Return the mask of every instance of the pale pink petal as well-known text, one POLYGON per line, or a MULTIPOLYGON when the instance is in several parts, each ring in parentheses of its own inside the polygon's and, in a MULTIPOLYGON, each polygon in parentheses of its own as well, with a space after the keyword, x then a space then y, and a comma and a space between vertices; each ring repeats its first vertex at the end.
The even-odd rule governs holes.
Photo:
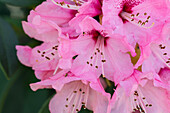
POLYGON ((99 83, 91 83, 90 86, 92 89, 90 89, 89 94, 89 96, 87 106, 88 109, 93 110, 94 113, 105 113, 107 110, 108 104, 108 100, 110 100, 110 95, 105 92, 102 85, 101 85, 99 81, 97 82, 99 83))
POLYGON ((147 83, 144 87, 140 88, 141 91, 146 98, 146 101, 153 106, 149 107, 146 107, 146 110, 150 113, 154 112, 155 113, 169 113, 170 111, 168 107, 170 104, 170 99, 168 97, 167 93, 168 91, 162 88, 154 87, 152 82, 151 81, 147 83))
MULTIPOLYGON (((130 60, 130 59, 129 55, 124 52, 126 52, 131 51, 128 48, 127 44, 122 42, 124 41, 122 40, 115 39, 116 36, 112 37, 110 37, 107 41, 107 47, 105 49, 105 53, 106 57, 105 55, 107 61, 105 61, 111 63, 107 66, 107 64, 104 64, 105 67, 106 65, 108 70, 109 71, 113 71, 114 69, 114 72, 109 74, 105 74, 107 75, 106 76, 108 75, 108 77, 110 80, 114 80, 116 83, 117 85, 117 83, 131 75, 133 72, 133 66, 130 60)), ((107 73, 107 71, 105 72, 107 73)))
POLYGON ((51 2, 43 2, 42 4, 37 7, 36 8, 34 12, 33 9, 30 13, 30 14, 28 17, 28 22, 22 22, 23 24, 24 31, 31 37, 41 41, 50 42, 54 42, 56 41, 58 36, 60 35, 62 26, 69 22, 74 16, 76 12, 76 11, 69 10, 67 9, 63 9, 62 7, 58 6, 51 2))
POLYGON ((108 113, 131 113, 130 110, 131 109, 130 106, 131 103, 130 102, 127 95, 125 93, 123 88, 118 86, 112 98, 108 107, 108 113))
POLYGON ((17 52, 17 56, 21 63, 27 66, 31 67, 32 66, 30 62, 31 57, 31 53, 32 49, 30 47, 26 46, 16 46, 17 52))
POLYGON ((154 84, 155 86, 164 88, 170 91, 170 69, 166 68, 162 68, 158 74, 155 74, 155 79, 154 84))
POLYGON ((44 80, 52 76, 54 72, 55 71, 45 71, 35 70, 35 75, 38 79, 43 80, 44 80))
POLYGON ((40 82, 35 83, 31 83, 30 86, 30 88, 34 91, 38 90, 38 89, 51 88, 52 88, 52 85, 50 85, 56 82, 54 81, 49 80, 45 80, 40 82))
POLYGON ((154 54, 150 54, 150 56, 146 59, 144 61, 142 65, 142 71, 144 72, 148 72, 152 71, 153 72, 157 72, 158 73, 159 72, 161 68, 165 67, 166 65, 161 62, 154 54))
POLYGON ((88 2, 86 2, 82 5, 83 6, 79 8, 79 12, 81 12, 77 15, 83 14, 84 15, 88 15, 93 17, 101 14, 101 3, 100 2, 102 1, 98 0, 88 0, 88 2))

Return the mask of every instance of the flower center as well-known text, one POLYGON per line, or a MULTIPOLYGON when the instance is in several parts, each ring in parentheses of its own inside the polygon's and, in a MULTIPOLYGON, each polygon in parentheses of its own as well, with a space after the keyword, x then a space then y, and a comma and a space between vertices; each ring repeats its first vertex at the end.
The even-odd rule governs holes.
POLYGON ((103 36, 99 35, 97 38, 97 41, 93 50, 92 54, 88 60, 87 59, 87 64, 91 66, 91 67, 95 67, 95 69, 99 69, 99 66, 101 66, 102 72, 103 77, 105 75, 104 72, 104 66, 103 65, 106 61, 104 54, 105 39, 103 36))
POLYGON ((58 45, 57 45, 55 46, 54 46, 51 48, 41 51, 42 50, 37 50, 37 54, 38 52, 41 56, 42 57, 48 60, 50 60, 54 58, 56 54, 55 54, 58 49, 58 45))
POLYGON ((122 10, 119 14, 119 17, 122 19, 123 23, 129 22, 133 24, 143 28, 148 28, 146 29, 151 28, 152 28, 154 24, 155 23, 150 21, 151 16, 147 14, 147 12, 142 13, 138 12, 137 13, 133 13, 132 8, 137 5, 141 3, 141 1, 137 2, 127 1, 129 2, 124 3, 123 8, 122 6, 122 10))
POLYGON ((70 0, 70 2, 67 2, 67 3, 63 1, 64 2, 56 2, 53 0, 51 0, 54 4, 67 9, 78 10, 83 3, 85 3, 85 1, 83 0, 70 0))
MULTIPOLYGON (((56 46, 52 46, 52 47, 45 50, 42 50, 38 49, 37 52, 40 56, 41 57, 45 59, 46 60, 40 60, 42 61, 36 60, 37 63, 42 63, 54 60, 55 59, 59 59, 61 57, 58 53, 58 45, 54 45, 56 46)), ((54 72, 54 74, 57 72, 58 68, 58 66, 57 66, 54 72)))

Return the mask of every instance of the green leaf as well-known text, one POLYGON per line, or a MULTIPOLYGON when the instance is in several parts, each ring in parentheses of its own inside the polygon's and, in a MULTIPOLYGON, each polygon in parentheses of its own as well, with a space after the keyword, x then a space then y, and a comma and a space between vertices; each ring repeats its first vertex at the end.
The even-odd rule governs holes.
POLYGON ((1 63, 0 61, 0 64, 1 76, 4 75, 7 79, 8 80, 9 80, 8 76, 1 63))
POLYGON ((0 0, 0 2, 6 3, 12 5, 26 7, 24 6, 29 6, 36 5, 42 2, 44 0, 0 0))
POLYGON ((51 99, 54 95, 50 97, 45 101, 45 102, 40 109, 38 113, 50 113, 49 108, 49 103, 51 99))
POLYGON ((1 18, 0 19, 0 62, 2 66, 1 66, 7 74, 9 76, 10 76, 16 71, 18 62, 17 59, 16 54, 15 45, 18 44, 17 36, 16 35, 11 26, 6 21, 1 18))
POLYGON ((0 15, 9 15, 10 13, 8 9, 5 4, 4 4, 0 2, 0 15))
POLYGON ((12 86, 20 74, 21 70, 21 68, 19 68, 11 79, 8 81, 4 78, 3 73, 4 75, 3 70, 0 69, 0 81, 1 79, 0 84, 1 91, 0 94, 0 113, 1 113, 5 102, 6 98, 7 97, 10 90, 12 86))
MULTIPOLYGON (((37 82, 37 79, 36 79, 32 69, 22 66, 22 69, 19 77, 18 78, 10 88, 6 97, 4 100, 4 103, 2 113, 38 113, 39 110, 45 101, 48 99, 49 95, 53 95, 49 93, 52 90, 42 89, 44 90, 39 90, 35 92, 31 90, 29 84, 32 83, 37 82)), ((11 80, 13 78, 12 76, 11 80)))

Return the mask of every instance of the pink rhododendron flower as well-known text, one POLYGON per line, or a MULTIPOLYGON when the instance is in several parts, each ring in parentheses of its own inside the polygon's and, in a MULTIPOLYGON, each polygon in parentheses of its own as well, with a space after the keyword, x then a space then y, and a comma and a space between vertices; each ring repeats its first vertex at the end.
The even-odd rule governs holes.
POLYGON ((31 11, 28 17, 28 22, 23 21, 22 23, 25 33, 29 35, 30 37, 43 42, 42 44, 33 48, 26 46, 16 46, 18 58, 22 64, 32 68, 35 72, 35 76, 41 81, 29 85, 33 91, 46 88, 53 89, 57 92, 51 100, 49 105, 50 113, 74 113, 79 112, 82 108, 91 110, 95 113, 170 113, 170 109, 168 107, 170 104, 170 20, 170 4, 169 0, 86 0, 47 0, 31 11), (109 80, 114 82, 116 88, 111 100, 110 98, 110 94, 106 93, 104 89, 110 87, 112 84, 109 80), (136 49, 137 45, 139 45, 139 49, 136 49), (141 51, 135 53, 135 50, 141 51))
POLYGON ((89 17, 86 17, 80 24, 81 29, 83 33, 76 39, 75 38, 72 42, 72 48, 78 55, 78 56, 74 61, 72 69, 72 72, 76 75, 78 75, 86 73, 86 75, 90 75, 88 74, 93 73, 98 77, 102 74, 103 75, 107 78, 116 82, 117 83, 127 77, 133 73, 133 66, 130 60, 130 58, 129 54, 127 54, 128 51, 132 51, 133 53, 133 49, 129 46, 121 35, 109 35, 109 34, 106 29, 93 19, 89 17))
POLYGON ((61 34, 61 28, 63 28, 69 25, 67 25, 70 20, 74 17, 77 11, 70 10, 66 9, 61 8, 63 7, 57 6, 53 3, 49 1, 46 1, 41 4, 33 10, 31 11, 29 16, 28 17, 28 22, 23 21, 22 23, 23 25, 24 30, 29 36, 41 41, 49 42, 53 42, 57 41, 57 37, 61 34))
POLYGON ((135 46, 136 42, 141 46, 145 46, 150 43, 154 39, 159 38, 159 34, 161 33, 162 28, 165 23, 169 18, 170 14, 169 15, 169 10, 167 2, 166 1, 168 0, 104 0, 102 10, 103 8, 103 19, 102 21, 104 25, 114 30, 113 32, 119 33, 127 36, 129 43, 135 46))
POLYGON ((170 111, 170 110, 168 107, 170 104, 170 99, 168 96, 169 91, 165 89, 159 87, 155 87, 153 83, 153 80, 151 76, 154 76, 150 73, 151 74, 143 74, 139 72, 135 72, 130 78, 126 80, 121 82, 119 86, 117 88, 115 94, 114 94, 110 103, 109 108, 111 112, 109 113, 169 113, 170 111))
POLYGON ((73 5, 65 4, 69 2, 69 1, 62 1, 47 0, 37 7, 36 8, 36 9, 31 11, 29 16, 28 17, 28 22, 23 21, 22 23, 23 25, 24 31, 31 37, 35 38, 35 39, 47 42, 52 42, 56 41, 58 36, 62 35, 61 32, 65 34, 76 35, 75 29, 71 29, 69 26, 69 21, 71 21, 72 19, 71 25, 73 26, 77 26, 78 28, 78 21, 81 21, 84 17, 88 15, 91 16, 95 16, 100 14, 101 12, 101 7, 99 1, 96 0, 90 1, 86 3, 86 1, 77 1, 73 2, 71 1, 73 5), (72 8, 72 6, 77 7, 76 9, 72 8), (78 15, 77 13, 78 11, 80 12, 78 15), (73 17, 75 17, 74 20, 73 19, 72 21, 73 17), (79 6, 82 5, 81 7, 79 6), (50 41, 49 39, 50 36, 50 41))
POLYGON ((156 72, 158 73, 160 69, 161 68, 166 67, 170 68, 170 45, 169 47, 170 43, 170 23, 168 22, 169 23, 165 24, 162 30, 162 32, 160 36, 161 39, 156 40, 146 46, 141 47, 140 45, 141 55, 141 56, 137 64, 136 63, 136 67, 137 67, 142 64, 142 71, 145 72, 149 72, 151 71, 156 72), (164 40, 161 40, 162 39, 164 40))
POLYGON ((71 68, 72 62, 72 57, 74 56, 71 51, 70 48, 70 41, 66 39, 60 39, 60 42, 52 43, 53 42, 44 43, 39 46, 36 47, 32 49, 30 47, 26 46, 16 46, 17 51, 17 55, 21 63, 22 63, 27 66, 32 67, 33 70, 42 71, 54 71, 54 75, 58 69, 58 68, 67 69, 71 68))
MULTIPOLYGON (((144 61, 142 67, 143 72, 152 71, 154 71, 159 72, 160 68, 166 67, 170 68, 170 49, 169 44, 170 46, 170 40, 169 40, 164 43, 152 43, 149 45, 147 45, 151 47, 149 48, 149 47, 144 48, 143 54, 146 55, 146 53, 148 53, 145 51, 149 51, 150 48, 151 49, 150 54, 149 52, 148 56, 146 56, 145 55, 145 59, 143 55, 142 57, 141 55, 141 61, 143 57, 143 61, 144 61)), ((140 60, 139 62, 141 62, 140 60)))
POLYGON ((75 113, 77 112, 82 108, 80 107, 87 108, 94 111, 94 113, 103 113, 107 111, 107 106, 109 102, 109 98, 110 98, 109 94, 105 93, 105 92, 102 86, 98 80, 95 82, 91 82, 87 80, 82 79, 75 76, 70 72, 67 70, 63 70, 59 72, 54 76, 42 81, 37 83, 31 84, 31 88, 34 90, 40 89, 43 88, 54 88, 57 92, 50 102, 50 105, 49 105, 51 113, 75 113))

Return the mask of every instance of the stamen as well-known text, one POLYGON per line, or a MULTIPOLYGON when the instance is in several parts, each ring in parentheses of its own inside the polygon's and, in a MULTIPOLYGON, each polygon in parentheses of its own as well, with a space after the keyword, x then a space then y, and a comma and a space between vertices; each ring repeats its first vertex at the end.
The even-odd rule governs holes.
POLYGON ((168 44, 164 43, 165 44, 158 44, 160 45, 155 44, 151 44, 151 49, 154 54, 168 67, 170 68, 170 58, 169 60, 170 56, 170 52, 168 51, 170 47, 168 44))
POLYGON ((144 97, 144 96, 140 90, 139 88, 138 90, 134 91, 134 94, 130 96, 131 101, 132 109, 133 112, 140 111, 140 113, 147 113, 146 108, 147 107, 150 105, 151 107, 152 105, 153 104, 148 104, 146 97, 144 97))
POLYGON ((86 85, 81 82, 82 81, 76 81, 78 82, 73 82, 69 84, 69 86, 72 85, 72 86, 69 92, 70 92, 67 97, 65 103, 65 109, 63 109, 67 112, 73 113, 78 112, 81 107, 81 106, 85 109, 86 109, 86 105, 89 94, 89 84, 86 84, 86 85))
MULTIPOLYGON (((38 54, 40 54, 41 57, 45 58, 45 60, 40 60, 42 61, 37 63, 43 63, 48 61, 46 60, 50 61, 54 59, 56 59, 60 58, 60 55, 59 55, 57 50, 58 46, 59 45, 55 45, 55 46, 49 48, 45 50, 37 50, 38 54)), ((57 66, 53 74, 55 74, 56 73, 58 69, 58 64, 57 66)))
POLYGON ((61 2, 60 3, 53 1, 55 0, 51 0, 54 4, 63 8, 75 10, 77 10, 81 7, 77 5, 79 4, 81 5, 83 4, 80 2, 78 2, 78 4, 76 2, 75 5, 65 4, 67 3, 61 2))
POLYGON ((102 75, 104 76, 105 75, 104 70, 104 66, 103 65, 106 61, 104 55, 104 42, 105 38, 101 36, 99 36, 98 35, 96 44, 92 53, 93 53, 93 54, 87 62, 87 64, 90 64, 90 66, 93 66, 97 69, 99 69, 100 65, 101 62, 101 67, 102 75))
MULTIPOLYGON (((146 23, 148 24, 150 17, 149 15, 146 20, 146 17, 144 21, 143 20, 142 22, 143 18, 142 19, 139 17, 139 13, 136 14, 136 16, 133 14, 132 14, 122 11, 120 15, 123 16, 121 17, 127 20, 131 23, 140 27, 148 29, 153 27, 154 23, 154 22, 149 26, 147 28, 146 23)), ((147 14, 148 13, 144 13, 145 17, 147 14)))

